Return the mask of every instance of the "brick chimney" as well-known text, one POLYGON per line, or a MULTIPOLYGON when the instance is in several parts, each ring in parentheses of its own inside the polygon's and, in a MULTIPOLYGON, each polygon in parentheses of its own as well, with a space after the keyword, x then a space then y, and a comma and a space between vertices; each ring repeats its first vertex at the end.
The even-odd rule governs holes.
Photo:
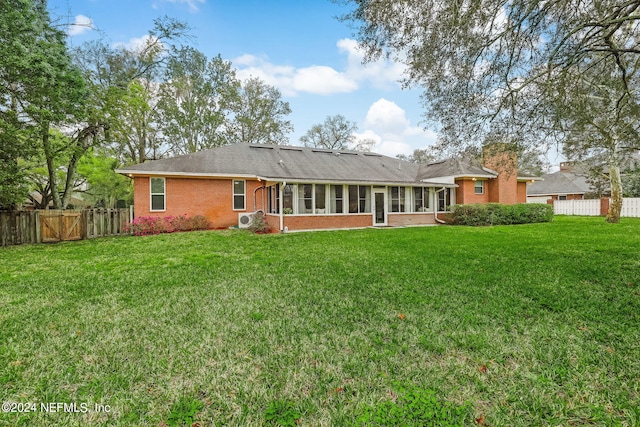
POLYGON ((489 202, 505 204, 514 204, 518 203, 517 196, 517 156, 514 148, 512 145, 501 143, 493 143, 483 147, 483 163, 485 167, 498 173, 498 178, 488 180, 488 196, 489 202))
POLYGON ((574 168, 573 169, 573 164, 570 162, 561 162, 560 165, 560 172, 568 173, 572 173, 574 168))

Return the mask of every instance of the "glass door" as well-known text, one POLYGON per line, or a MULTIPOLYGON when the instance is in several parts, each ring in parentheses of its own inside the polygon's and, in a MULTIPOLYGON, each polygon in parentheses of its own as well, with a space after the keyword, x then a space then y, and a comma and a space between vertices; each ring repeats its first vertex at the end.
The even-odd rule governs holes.
POLYGON ((387 226, 386 200, 386 190, 374 190, 374 201, 373 220, 374 218, 373 225, 376 226, 387 226))

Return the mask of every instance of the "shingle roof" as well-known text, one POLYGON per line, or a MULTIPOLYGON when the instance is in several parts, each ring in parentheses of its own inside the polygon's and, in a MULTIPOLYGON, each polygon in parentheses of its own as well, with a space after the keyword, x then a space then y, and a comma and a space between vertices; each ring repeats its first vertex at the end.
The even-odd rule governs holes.
POLYGON ((319 182, 351 182, 416 183, 420 165, 375 153, 327 150, 288 146, 242 144, 234 144, 191 154, 147 162, 140 164, 121 168, 116 171, 125 174, 168 174, 197 176, 202 175, 254 176, 271 180, 311 180, 319 182))
POLYGON ((550 174, 547 174, 542 177, 545 180, 533 182, 528 188, 527 193, 529 196, 544 195, 567 194, 584 194, 591 191, 591 187, 584 177, 579 176, 572 173, 558 171, 550 174))
POLYGON ((465 176, 488 177, 494 178, 498 176, 498 173, 482 166, 479 162, 465 159, 456 158, 452 158, 443 161, 421 165, 419 176, 419 180, 426 180, 439 177, 452 176, 465 176))
POLYGON ((116 172, 131 175, 167 175, 257 177, 271 180, 358 183, 374 183, 399 184, 424 183, 438 185, 454 185, 431 182, 437 178, 465 176, 495 178, 498 173, 482 166, 479 162, 466 159, 455 158, 430 164, 417 164, 370 152, 326 150, 305 147, 249 144, 234 144, 171 158, 151 161, 136 165, 120 168, 116 172))

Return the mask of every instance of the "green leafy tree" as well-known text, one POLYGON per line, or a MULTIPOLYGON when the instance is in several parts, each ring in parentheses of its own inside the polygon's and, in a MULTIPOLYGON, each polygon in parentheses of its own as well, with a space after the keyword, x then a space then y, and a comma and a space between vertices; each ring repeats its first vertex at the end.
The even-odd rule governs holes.
POLYGON ((471 144, 481 145, 488 136, 500 135, 505 143, 532 146, 548 145, 556 142, 572 144, 574 152, 601 151, 607 154, 613 199, 607 221, 619 222, 622 188, 617 172, 628 151, 639 148, 640 142, 625 123, 631 120, 638 103, 637 67, 640 54, 640 2, 585 2, 577 0, 544 1, 540 0, 473 0, 469 1, 421 0, 393 0, 387 1, 349 0, 356 8, 344 18, 358 24, 358 38, 372 60, 385 53, 407 65, 406 85, 420 85, 423 90, 427 121, 437 126, 444 144, 459 147, 471 144), (614 126, 597 129, 599 117, 616 118, 614 126), (574 144, 577 134, 594 133, 587 144, 574 144), (585 105, 572 115, 570 110, 581 102, 585 105), (554 102, 560 92, 568 103, 554 102), (607 88, 593 92, 599 84, 607 88), (578 80, 587 71, 587 80, 578 80))
POLYGON ((624 197, 636 198, 640 198, 640 168, 636 168, 628 171, 622 176, 623 184, 625 190, 624 197))
POLYGON ((237 104, 240 83, 235 74, 230 62, 223 60, 219 55, 210 60, 202 53, 191 47, 184 47, 174 52, 168 62, 164 82, 161 86, 158 108, 162 125, 162 133, 174 154, 186 154, 226 144, 224 128, 230 114, 232 106, 237 104))
POLYGON ((114 110, 117 114, 117 119, 112 121, 111 134, 118 157, 125 163, 142 163, 148 159, 157 159, 162 157, 167 150, 161 138, 157 107, 158 83, 145 77, 133 81, 128 85, 127 89, 115 103, 114 110))
POLYGON ((122 175, 115 173, 115 169, 120 166, 118 161, 114 156, 104 152, 94 152, 94 150, 89 150, 81 160, 78 166, 78 173, 85 181, 88 187, 84 192, 87 200, 98 206, 114 208, 119 200, 123 200, 130 204, 132 201, 132 195, 131 180, 122 175))
POLYGON ((285 118, 292 112, 289 103, 282 100, 282 95, 278 89, 265 83, 257 78, 252 78, 242 83, 237 97, 233 98, 236 104, 231 106, 233 117, 226 126, 227 143, 279 144, 287 144, 289 135, 293 130, 293 125, 285 118))
POLYGON ((311 147, 334 150, 346 150, 351 149, 363 151, 369 151, 375 142, 369 139, 358 139, 355 134, 358 128, 356 123, 348 120, 343 116, 338 114, 333 116, 327 116, 323 123, 313 125, 299 140, 305 147, 311 147))
POLYGON ((67 49, 65 33, 52 25, 45 1, 9 0, 0 4, 0 36, 2 72, 0 72, 2 123, 0 127, 3 139, 3 149, 0 157, 7 166, 6 171, 17 175, 2 187, 16 190, 2 193, 14 195, 4 198, 3 204, 10 205, 15 204, 22 191, 18 191, 23 174, 15 165, 19 156, 25 157, 37 149, 44 153, 52 198, 57 208, 62 204, 58 188, 57 173, 53 159, 56 154, 52 148, 49 138, 52 127, 64 126, 79 120, 83 115, 86 86, 78 69, 74 67, 67 49))

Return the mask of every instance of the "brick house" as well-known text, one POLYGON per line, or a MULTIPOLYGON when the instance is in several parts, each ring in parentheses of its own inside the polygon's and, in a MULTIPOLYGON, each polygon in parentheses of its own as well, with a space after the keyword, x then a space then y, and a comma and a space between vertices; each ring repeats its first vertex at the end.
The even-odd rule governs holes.
POLYGON ((341 151, 290 146, 237 144, 172 158, 157 160, 118 169, 117 172, 134 179, 134 211, 136 216, 205 215, 217 229, 243 224, 245 217, 261 209, 273 231, 437 224, 440 215, 455 203, 525 203, 527 183, 532 177, 519 177, 514 169, 509 170, 496 163, 486 162, 502 172, 469 161, 451 160, 430 164, 416 164, 370 152, 341 151))
POLYGON ((552 173, 543 175, 542 180, 532 183, 528 189, 527 200, 528 203, 551 203, 555 200, 580 200, 584 199, 585 195, 593 191, 590 185, 584 176, 579 175, 574 172, 574 168, 570 162, 561 162, 559 171, 552 173))

